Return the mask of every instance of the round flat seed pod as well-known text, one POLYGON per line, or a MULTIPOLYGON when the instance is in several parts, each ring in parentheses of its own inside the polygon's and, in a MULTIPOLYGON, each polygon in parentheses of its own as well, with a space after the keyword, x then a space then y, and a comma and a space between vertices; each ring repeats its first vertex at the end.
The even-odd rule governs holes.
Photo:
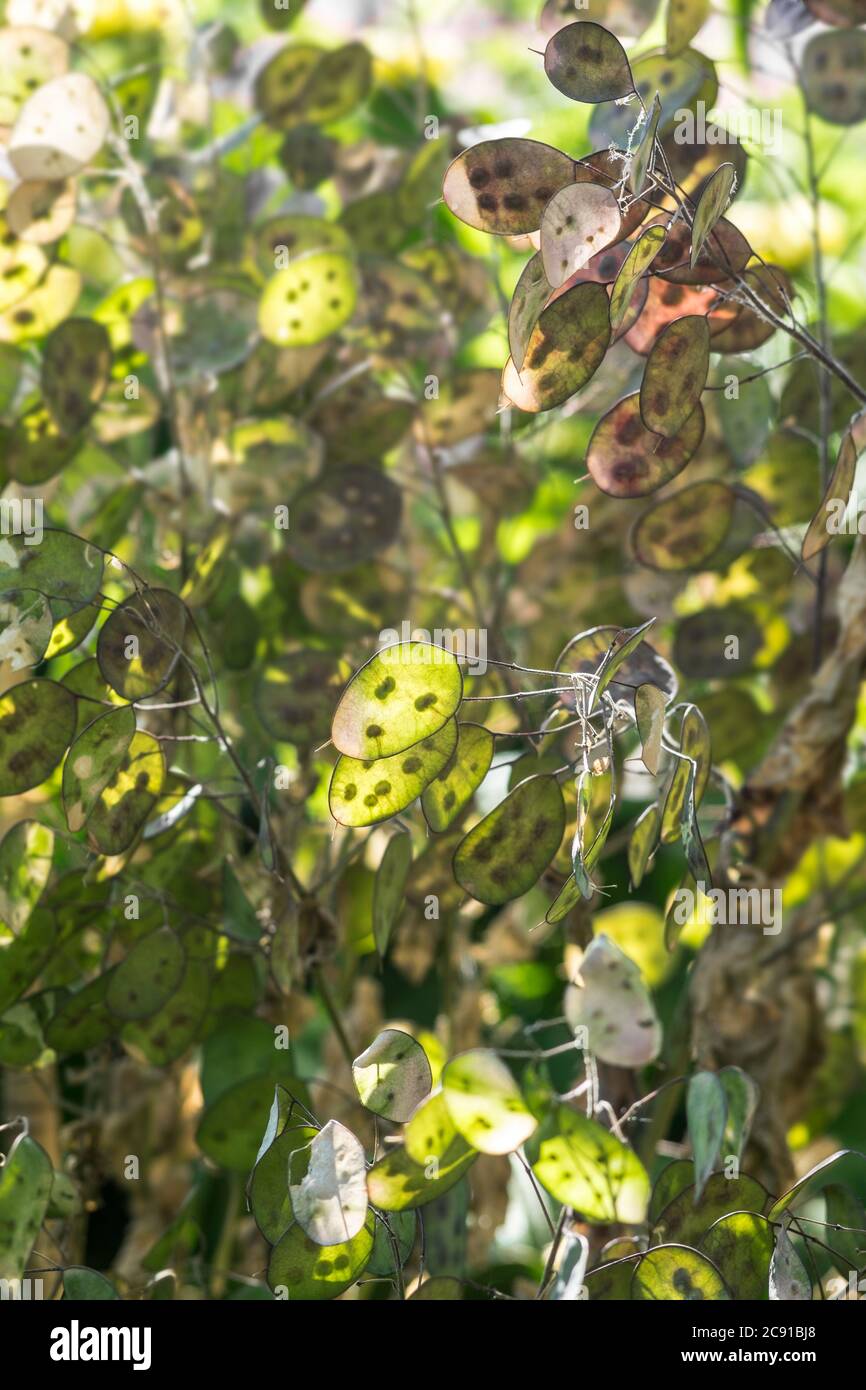
POLYGON ((101 587, 103 575, 103 555, 80 536, 53 529, 46 529, 40 545, 27 545, 27 536, 15 535, 5 538, 0 557, 0 594, 26 587, 43 593, 49 599, 55 622, 91 604, 101 587))
POLYGON ((492 1050, 474 1049, 458 1055, 446 1064, 442 1074, 442 1095, 452 1122, 467 1143, 482 1153, 499 1155, 512 1152, 521 1146, 536 1129, 537 1123, 526 1103, 518 1085, 507 1066, 492 1050))
POLYGON ((55 840, 54 830, 34 820, 20 820, 8 830, 0 843, 0 920, 16 937, 21 935, 47 884, 53 867, 55 840))
POLYGON ((523 367, 519 374, 511 359, 505 366, 502 383, 503 393, 517 408, 532 413, 549 410, 563 403, 589 381, 603 361, 610 341, 609 299, 603 286, 591 282, 579 283, 548 306, 542 313, 530 337, 523 367))
POLYGON ((731 198, 736 180, 736 172, 734 164, 721 164, 708 181, 702 192, 697 205, 692 226, 692 242, 690 260, 690 268, 694 269, 699 258, 704 244, 725 211, 731 198))
POLYGON ((47 407, 57 427, 66 435, 76 434, 86 426, 94 413, 109 382, 112 362, 112 354, 109 336, 105 327, 88 319, 67 320, 52 331, 44 346, 41 375, 41 385, 47 407))
POLYGON ((866 23, 866 0, 804 0, 808 10, 819 20, 835 27, 855 27, 866 23))
MULTIPOLYGON (((657 0, 602 0, 595 8, 600 18, 609 28, 626 37, 638 37, 648 26, 657 8, 657 0)), ((546 0, 539 21, 539 28, 546 34, 554 33, 574 19, 575 5, 574 0, 546 0)))
POLYGON ((312 190, 335 173, 338 144, 314 125, 302 123, 289 130, 279 152, 280 163, 297 188, 303 191, 312 190))
POLYGON ((336 764, 329 789, 329 809, 335 821, 346 826, 363 827, 388 819, 412 804, 452 756, 457 742, 456 720, 450 719, 438 732, 398 754, 371 762, 365 762, 343 755, 336 764))
POLYGON ((367 761, 385 758, 411 748, 443 727, 459 707, 463 694, 463 679, 456 657, 444 648, 427 643, 411 642, 389 647, 378 653, 358 671, 344 692, 333 719, 332 740, 337 750, 351 757, 367 761))
POLYGON ((48 263, 45 254, 36 246, 19 238, 4 216, 0 216, 0 313, 4 313, 12 306, 24 299, 37 285, 45 272, 48 263))
POLYGON ((710 337, 706 317, 691 315, 674 321, 659 335, 648 358, 640 391, 640 411, 643 422, 648 429, 669 439, 677 435, 698 407, 707 378, 709 367, 710 337))
POLYGON ((717 1268, 707 1257, 684 1245, 662 1245, 645 1252, 632 1277, 631 1298, 638 1300, 676 1301, 693 1300, 729 1300, 731 1296, 717 1268))
POLYGON ((165 1066, 184 1054, 199 1034, 208 1009, 212 984, 212 970, 209 961, 194 958, 187 948, 186 968, 179 986, 166 1003, 153 1018, 126 1023, 122 1033, 124 1043, 156 1066, 165 1066))
POLYGON ((830 124, 844 126, 854 125, 866 119, 866 31, 854 30, 820 33, 810 40, 802 56, 801 77, 804 92, 809 108, 830 124))
POLYGON ((313 252, 299 258, 274 276, 266 286, 259 307, 259 326, 264 337, 279 347, 301 347, 314 345, 338 331, 353 315, 357 302, 358 286, 354 263, 348 256, 339 252, 313 252))
POLYGON ((300 650, 276 662, 268 663, 257 678, 254 700, 259 717, 269 733, 278 740, 300 746, 316 746, 327 740, 335 702, 344 687, 348 672, 347 664, 333 654, 316 650, 300 650))
MULTIPOLYGON (((678 683, 674 671, 647 641, 643 639, 629 654, 617 669, 622 678, 622 685, 614 677, 609 688, 615 701, 632 700, 637 687, 650 682, 663 690, 669 703, 676 696, 678 683)), ((599 626, 576 635, 563 649, 555 664, 556 669, 588 674, 598 672, 620 634, 620 629, 613 626, 599 626)), ((574 695, 562 694, 559 701, 566 709, 575 709, 574 695)))
POLYGON ((691 41, 708 19, 710 11, 710 0, 670 0, 667 12, 666 33, 666 50, 673 57, 689 45, 691 41))
POLYGON ((564 1009, 569 1026, 586 1039, 585 1048, 610 1065, 632 1068, 644 1066, 658 1056, 662 1042, 662 1030, 649 992, 643 981, 639 967, 605 934, 595 936, 585 953, 580 968, 581 985, 571 984, 566 991, 564 1009))
POLYGON ((737 176, 737 193, 742 192, 749 158, 743 146, 727 132, 710 122, 706 122, 703 136, 699 126, 691 133, 695 137, 681 144, 669 136, 663 142, 666 156, 675 180, 685 196, 698 199, 707 181, 722 163, 733 162, 737 176))
POLYGON ((48 600, 43 594, 32 590, 9 590, 0 597, 0 660, 9 663, 10 669, 14 671, 37 665, 45 657, 54 627, 54 620, 48 600))
POLYGON ((45 404, 37 404, 27 411, 10 428, 0 426, 0 442, 3 448, 6 467, 11 478, 26 486, 46 481, 62 470, 80 448, 81 440, 79 436, 69 436, 61 431, 45 404))
POLYGON ((472 897, 491 905, 498 905, 520 896, 535 884, 558 850, 565 827, 565 805, 559 784, 552 775, 538 775, 521 783, 462 840, 455 853, 453 863, 455 879, 472 897))
POLYGON ((428 448, 448 448, 466 439, 485 432, 494 421, 499 403, 499 389, 500 375, 497 371, 478 368, 458 372, 452 379, 441 383, 438 397, 424 403, 416 421, 415 434, 428 448))
POLYGON ((688 286, 670 283, 654 275, 648 279, 648 292, 644 307, 633 327, 625 334, 625 342, 639 355, 648 356, 660 335, 670 323, 687 316, 706 316, 711 337, 721 334, 736 318, 741 311, 740 303, 718 301, 714 288, 710 286, 688 286))
POLYGON ((339 572, 372 559, 392 544, 398 535, 401 521, 402 497, 399 487, 385 474, 363 464, 330 472, 295 495, 290 504, 291 525, 285 539, 285 548, 294 561, 304 569, 319 573, 339 572))
POLYGON ((21 109, 35 90, 66 72, 69 64, 69 48, 64 39, 44 28, 15 23, 14 27, 0 28, 0 127, 12 127, 21 109))
MULTIPOLYGON (((687 285, 724 284, 733 276, 742 273, 753 254, 751 247, 741 232, 727 219, 721 218, 714 224, 701 243, 700 253, 692 265, 693 232, 684 222, 677 220, 670 224, 665 216, 654 220, 653 226, 661 225, 668 229, 666 242, 654 265, 654 272, 671 283, 687 285)), ((732 165, 722 165, 717 173, 732 169, 732 165)), ((710 179, 705 188, 710 191, 713 183, 710 179)))
POLYGON ((722 608, 708 608, 682 619, 678 624, 674 642, 674 660, 684 675, 692 679, 730 678, 751 672, 756 656, 764 645, 764 632, 753 614, 741 605, 729 605, 722 608), (736 656, 731 648, 730 637, 737 638, 736 656))
POLYGON ((100 631, 97 646, 97 658, 102 675, 116 692, 129 701, 145 699, 163 689, 177 670, 187 629, 187 609, 177 596, 165 589, 151 589, 128 598, 112 612, 100 631))
MULTIPOLYGON (((695 705, 688 705, 683 715, 680 737, 680 751, 696 764, 694 795, 695 808, 699 805, 707 786, 711 769, 712 751, 709 729, 701 712, 695 705)), ((692 769, 690 763, 682 759, 677 759, 664 805, 660 835, 662 843, 672 843, 681 837, 683 821, 689 810, 688 803, 691 787, 692 769)))
POLYGON ((271 1244, 276 1244, 291 1224, 293 1219, 292 1206, 288 1188, 287 1176, 291 1173, 292 1156, 296 1151, 305 1147, 314 1139, 318 1131, 310 1126, 289 1126, 276 1138, 258 1160, 251 1178, 249 1197, 253 1216, 260 1231, 271 1244))
POLYGON ((364 1052, 354 1059, 352 1066, 354 1085, 364 1108, 392 1122, 403 1123, 409 1120, 416 1108, 430 1092, 432 1085, 432 1074, 429 1061, 423 1048, 411 1035, 397 1029, 384 1029, 364 1052))
POLYGON ((659 254, 665 240, 666 233, 663 227, 652 225, 642 232, 633 245, 626 248, 626 254, 617 271, 610 299, 610 318, 612 329, 617 330, 622 326, 634 297, 635 287, 659 254))
MULTIPOLYGON (((71 315, 78 301, 82 286, 82 278, 79 272, 71 267, 57 263, 50 266, 41 282, 0 316, 0 342, 23 343, 42 337, 71 315)), ((39 247, 31 246, 30 251, 38 251, 39 247)))
POLYGON ((443 1196, 457 1185, 478 1157, 478 1151, 469 1145, 455 1129, 448 1117, 448 1122, 451 1138, 447 1146, 431 1151, 423 1162, 417 1161, 403 1147, 391 1148, 381 1160, 374 1165, 368 1174, 368 1191, 371 1203, 383 1211, 394 1212, 414 1210, 443 1196))
POLYGON ((257 76, 254 90, 256 106, 272 124, 290 126, 299 111, 304 88, 324 55, 325 50, 315 44, 299 43, 284 47, 270 60, 257 76))
POLYGON ((281 214, 272 218, 256 229, 252 236, 253 252, 257 265, 269 277, 277 269, 286 268, 280 263, 285 255, 290 260, 315 252, 335 252, 348 253, 351 249, 351 238, 340 224, 329 222, 324 219, 300 214, 281 214))
POLYGON ((429 826, 436 833, 445 832, 469 802, 489 770, 493 756, 495 741, 489 730, 477 724, 460 724, 457 747, 448 763, 422 794, 422 808, 429 826))
POLYGON ((270 1289, 291 1300, 316 1301, 334 1299, 351 1286, 363 1273, 371 1258, 374 1244, 375 1218, 370 1214, 364 1227, 352 1240, 331 1246, 316 1245, 297 1222, 292 1224, 271 1251, 267 1277, 270 1289))
POLYGON ((400 397, 387 395, 365 374, 352 379, 328 394, 321 406, 307 417, 309 425, 327 441, 328 464, 353 464, 379 461, 405 437, 416 415, 416 402, 400 397), (351 419, 353 428, 350 432, 345 429, 346 419, 351 419))
MULTIPOLYGON (((662 50, 643 55, 632 64, 634 87, 648 109, 658 93, 661 105, 661 113, 658 131, 661 136, 700 98, 708 111, 714 105, 718 91, 718 83, 713 62, 693 49, 687 48, 673 58, 662 50)), ((639 108, 608 103, 598 107, 593 113, 589 128, 589 138, 598 146, 611 142, 624 150, 627 146, 629 133, 636 124, 639 108)))
POLYGON ((83 828, 103 792, 117 772, 127 754, 136 730, 135 714, 131 706, 124 706, 97 716, 77 738, 64 765, 62 791, 65 814, 70 831, 75 833, 83 828))
POLYGON ((600 490, 611 496, 631 498, 649 495, 678 475, 687 464, 702 442, 705 427, 704 414, 700 402, 676 435, 666 438, 648 430, 641 419, 639 393, 634 393, 621 401, 599 421, 592 435, 586 456, 586 466, 600 490))
MULTIPOLYGON (((753 350, 766 343, 776 330, 773 325, 749 306, 744 306, 729 325, 721 332, 713 335, 713 351, 739 353, 753 350)), ((745 271, 744 278, 750 287, 765 305, 778 316, 788 317, 788 305, 795 293, 792 282, 784 270, 774 265, 763 265, 745 271)))
POLYGON ((654 504, 638 518, 631 536, 632 549, 639 562, 653 569, 677 571, 699 569, 708 562, 725 541, 733 519, 735 495, 724 483, 705 481, 693 484, 654 504))
POLYGON ((161 744, 149 734, 138 731, 134 736, 120 766, 103 791, 87 822, 88 841, 102 854, 112 856, 123 854, 133 843, 149 818, 163 790, 165 779, 165 762, 161 744))
POLYGON ((40 785, 58 764, 75 733, 76 702, 72 692, 51 680, 35 679, 12 687, 0 697, 0 796, 16 795, 40 785))
POLYGON ((393 929, 399 920, 405 905, 405 888, 412 861, 412 847, 411 836, 406 832, 400 832, 390 838, 376 872, 373 894, 372 912, 374 941, 380 957, 384 958, 393 929))
POLYGON ((414 1247, 417 1230, 417 1219, 414 1212, 388 1214, 387 1223, 381 1218, 377 1220, 374 1250, 367 1268, 367 1273, 380 1277, 391 1277, 394 1273, 396 1260, 401 1268, 405 1265, 414 1247))
POLYGON ((88 165, 100 151, 108 133, 110 122, 108 108, 95 82, 86 73, 74 72, 55 78, 34 92, 19 112, 8 146, 10 161, 22 180, 63 180, 88 165))
POLYGON ((371 53, 361 42, 351 42, 335 50, 325 53, 312 72, 299 97, 294 111, 282 114, 281 123, 284 127, 296 124, 299 120, 316 125, 327 125, 346 116, 365 100, 372 84, 373 66, 371 53))
POLYGON ((124 1020, 150 1017, 157 1013, 172 995, 181 981, 185 967, 185 955, 180 940, 169 927, 163 927, 140 940, 112 974, 106 995, 106 1005, 111 1013, 124 1020))
POLYGON ((534 1174, 544 1188, 565 1205, 576 1207, 589 1222, 639 1224, 645 1220, 650 1190, 648 1175, 634 1152, 598 1123, 565 1106, 560 1106, 529 1141, 526 1152, 534 1174))
POLYGON ((541 225, 541 252, 545 274, 551 285, 557 287, 582 268, 603 249, 620 238, 621 217, 618 200, 610 190, 590 182, 572 183, 554 195, 544 212, 541 225))
POLYGON ((56 948, 57 925, 53 914, 48 910, 36 908, 12 941, 7 941, 0 953, 0 1012, 3 1012, 26 992, 38 976, 56 948))
POLYGON ((113 973, 109 970, 70 996, 63 1000, 45 1030, 45 1043, 60 1054, 85 1051, 102 1043, 116 1032, 119 1024, 107 1008, 106 997, 113 973))
POLYGON ((732 1212, 714 1223, 701 1240, 701 1250, 713 1263, 736 1300, 762 1301, 767 1299, 770 1266, 775 1244, 774 1229, 765 1216, 750 1212, 732 1212))
POLYGON ((447 169, 443 186, 443 196, 448 207, 460 220, 480 230, 500 235, 515 236, 538 230, 546 206, 556 192, 574 180, 574 161, 563 152, 535 141, 509 137, 477 144, 457 157, 447 169))
POLYGON ((368 1212, 366 1161, 363 1146, 349 1129, 337 1121, 331 1120, 317 1133, 308 1146, 292 1152, 289 1180, 289 1197, 296 1222, 317 1246, 332 1246, 351 1241, 364 1229, 368 1212))
POLYGON ((615 192, 618 198, 625 200, 625 208, 621 207, 622 224, 620 235, 624 238, 629 237, 642 223, 650 210, 650 205, 642 198, 626 197, 626 172, 623 158, 606 147, 576 161, 573 180, 578 183, 589 181, 608 188, 615 192))
POLYGON ((196 1140, 201 1151, 220 1167, 232 1172, 247 1173, 255 1164, 264 1120, 267 1116, 274 1097, 274 1081, 271 1076, 259 1075, 241 1080, 224 1091, 205 1111, 197 1131, 196 1140))
POLYGON ((54 182, 32 181, 19 183, 13 190, 5 209, 7 224, 14 235, 29 243, 45 245, 58 241, 69 229, 75 219, 77 198, 75 183, 71 180, 54 182))
POLYGON ((629 95, 634 89, 634 81, 628 59, 618 39, 610 31, 595 23, 580 21, 563 27, 550 39, 545 52, 545 72, 552 85, 565 95, 576 101, 593 104, 615 100, 629 95))

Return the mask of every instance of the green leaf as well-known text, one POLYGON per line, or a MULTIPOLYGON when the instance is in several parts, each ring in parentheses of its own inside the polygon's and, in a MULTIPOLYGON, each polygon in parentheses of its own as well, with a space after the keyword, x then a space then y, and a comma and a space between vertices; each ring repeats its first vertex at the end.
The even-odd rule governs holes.
POLYGON ((580 968, 581 984, 568 985, 564 1007, 568 1024, 576 1034, 581 1029, 582 1045, 602 1060, 616 1066, 640 1067, 659 1055, 662 1039, 661 1027, 650 995, 644 983, 638 966, 602 932, 593 938, 584 955, 580 968))
POLYGON ((546 205, 556 192, 573 181, 574 161, 562 151, 532 140, 505 138, 480 143, 465 151, 454 160, 446 172, 443 185, 444 201, 452 213, 463 222, 479 230, 505 236, 513 236, 538 231, 546 205))
POLYGON ((236 940, 249 943, 258 942, 262 935, 263 928, 238 879, 229 861, 225 860, 223 864, 223 930, 231 937, 236 940))
POLYGON ((650 1222, 655 1223, 668 1205, 682 1192, 694 1184, 694 1166, 691 1160, 675 1160, 665 1167, 654 1184, 648 1214, 650 1222))
POLYGON ((83 1301, 105 1301, 118 1300, 119 1296, 112 1284, 101 1274, 95 1270, 79 1266, 71 1266, 64 1269, 63 1277, 64 1299, 78 1302, 83 1301))
POLYGON ((75 733, 76 715, 76 700, 69 690, 53 681, 35 679, 14 686, 0 697, 0 796, 18 795, 41 784, 58 764, 75 733))
POLYGON ((457 744, 457 723, 452 717, 435 733, 400 753, 370 762, 343 755, 339 758, 333 772, 329 790, 329 808, 335 821, 343 825, 354 827, 368 826, 390 818, 412 804, 450 759, 457 744))
POLYGON ((296 1222, 313 1242, 320 1246, 335 1246, 352 1241, 365 1228, 368 1209, 366 1162, 363 1146, 350 1130, 335 1120, 330 1120, 307 1146, 293 1150, 289 1160, 289 1197, 296 1222))
POLYGON ((634 1273, 632 1281, 632 1298, 642 1300, 682 1301, 729 1300, 731 1296, 720 1273, 712 1262, 697 1251, 682 1245, 670 1244, 655 1247, 644 1254, 634 1273))
POLYGON ((507 1066, 491 1050, 475 1049, 460 1054, 448 1062, 442 1073, 442 1092, 445 1104, 453 1124, 466 1141, 482 1153, 503 1155, 520 1147, 536 1129, 537 1123, 526 1103, 518 1085, 507 1066))
POLYGON ((0 1279, 17 1280, 22 1278, 31 1251, 38 1238, 41 1225, 46 1215, 52 1187, 53 1173, 51 1162, 42 1147, 27 1135, 22 1133, 14 1142, 0 1171, 0 1279))
POLYGON ((520 896, 531 888, 551 861, 560 845, 565 827, 565 807, 561 789, 554 776, 542 774, 523 781, 462 840, 455 853, 453 864, 455 878, 461 887, 481 902, 498 905, 520 896))
POLYGON ((380 759, 403 752, 441 729, 459 707, 463 694, 463 680, 456 658, 443 648, 432 644, 410 642, 391 646, 376 655, 357 672, 343 694, 333 719, 332 740, 339 752, 363 760, 380 759))
POLYGON ((495 741, 493 736, 484 726, 468 723, 458 725, 458 739, 457 746, 449 762, 433 780, 422 795, 422 808, 429 826, 434 832, 441 833, 451 825, 469 802, 489 770, 493 757, 495 741))
POLYGON ((0 843, 0 921, 16 936, 20 935, 38 903, 50 877, 54 859, 55 837, 53 829, 35 820, 21 820, 8 830, 0 843))
POLYGON ((107 1008, 115 1017, 125 1020, 136 1020, 153 1016, 161 1009, 176 990, 184 974, 186 960, 182 944, 170 927, 165 926, 139 940, 112 974, 105 998, 107 1008))
POLYGON ((622 46, 612 33, 598 24, 582 21, 565 26, 552 36, 545 52, 545 73, 555 88, 573 100, 592 104, 616 100, 631 94, 635 85, 628 59, 622 46))
POLYGON ((397 1029, 384 1029, 364 1052, 354 1059, 352 1070, 355 1088, 363 1105, 369 1110, 393 1122, 407 1122, 418 1105, 429 1094, 432 1084, 432 1074, 429 1061, 423 1047, 409 1034, 397 1029))
POLYGON ((527 1154, 536 1178, 555 1199, 579 1211, 583 1219, 604 1224, 616 1222, 632 1225, 645 1221, 650 1191, 648 1175, 634 1152, 598 1123, 564 1106, 560 1106, 544 1123, 527 1145, 527 1154))
POLYGON ((750 1076, 736 1066, 726 1066, 719 1071, 718 1078, 724 1091, 727 1104, 727 1117, 724 1139, 724 1153, 735 1157, 739 1163, 742 1157, 751 1129, 759 1098, 759 1089, 750 1076))
POLYGON ((26 992, 49 959, 55 946, 57 931, 54 915, 45 909, 36 908, 15 938, 0 948, 0 1014, 26 992))
POLYGON ((701 1249, 715 1264, 735 1299, 747 1301, 767 1301, 770 1263, 775 1243, 774 1231, 766 1217, 752 1212, 734 1212, 716 1221, 701 1239, 701 1249))
POLYGON ((374 938, 380 957, 384 958, 394 926, 398 923, 404 907, 406 882, 412 862, 412 846, 411 837, 406 831, 390 837, 378 867, 374 883, 372 912, 374 938))
POLYGON ((717 1164, 727 1122, 727 1103, 725 1090, 717 1074, 709 1071, 697 1072, 690 1080, 687 1093, 687 1113, 688 1129, 694 1157, 695 1176, 694 1201, 698 1203, 707 1181, 717 1164))

